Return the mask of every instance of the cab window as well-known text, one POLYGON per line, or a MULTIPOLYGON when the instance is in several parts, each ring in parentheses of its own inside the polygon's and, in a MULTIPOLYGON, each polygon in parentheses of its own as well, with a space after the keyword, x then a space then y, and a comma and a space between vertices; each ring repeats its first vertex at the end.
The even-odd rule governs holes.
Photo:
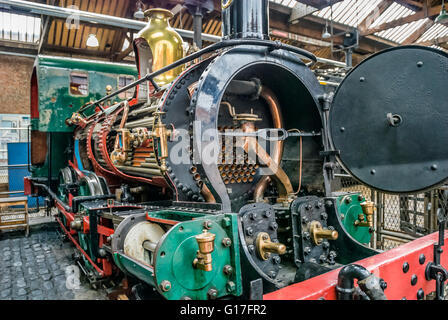
MULTIPOLYGON (((134 77, 133 76, 125 75, 120 75, 118 78, 118 88, 120 89, 128 85, 134 81, 134 77)), ((132 88, 128 90, 119 94, 119 98, 123 100, 128 99, 133 97, 135 88, 132 88)))
POLYGON ((88 75, 87 73, 75 72, 71 72, 70 77, 70 94, 74 96, 87 96, 88 94, 88 75))

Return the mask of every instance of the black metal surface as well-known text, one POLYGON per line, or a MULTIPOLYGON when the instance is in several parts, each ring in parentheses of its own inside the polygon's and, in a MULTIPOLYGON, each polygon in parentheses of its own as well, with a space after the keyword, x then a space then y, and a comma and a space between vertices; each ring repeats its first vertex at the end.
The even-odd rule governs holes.
POLYGON ((412 46, 405 46, 386 50, 368 58, 349 73, 336 92, 330 112, 330 124, 331 138, 335 148, 340 151, 339 159, 347 170, 360 181, 376 189, 388 192, 400 193, 417 192, 437 185, 448 179, 448 149, 444 147, 448 138, 448 103, 446 85, 448 81, 448 55, 438 50, 426 47, 412 46))
POLYGON ((269 13, 269 0, 222 0, 223 5, 222 16, 222 30, 224 39, 248 38, 265 39, 269 39, 269 21, 268 17, 269 13), (230 2, 231 4, 225 9, 225 4, 230 2))
POLYGON ((296 266, 300 268, 303 263, 307 263, 324 264, 328 263, 334 265, 335 263, 333 255, 330 255, 330 241, 326 240, 319 245, 314 244, 310 233, 309 226, 312 221, 317 221, 321 223, 323 228, 327 228, 333 227, 327 224, 328 216, 324 204, 323 199, 315 196, 297 198, 291 206, 291 221, 293 229, 294 261, 296 266))
MULTIPOLYGON (((246 80, 256 77, 260 79, 264 85, 272 90, 279 100, 283 116, 285 129, 299 128, 305 132, 318 131, 322 128, 317 98, 322 92, 321 88, 314 75, 303 63, 292 54, 285 51, 270 52, 263 47, 253 46, 240 46, 230 50, 218 57, 209 65, 199 81, 198 88, 191 101, 191 108, 195 110, 195 121, 201 124, 200 130, 194 130, 193 146, 195 151, 217 149, 218 135, 216 131, 219 122, 220 104, 229 84, 233 79, 246 80), (202 135, 203 132, 209 132, 210 136, 202 135), (307 113, 306 117, 300 116, 307 113)), ((214 154, 216 159, 201 163, 210 184, 209 189, 215 193, 216 200, 222 203, 224 212, 238 211, 241 206, 241 199, 231 198, 218 170, 218 154, 214 154)), ((304 166, 302 185, 310 183, 321 175, 322 161, 317 152, 321 149, 321 137, 304 138, 303 147, 304 152, 303 157, 312 163, 304 166)), ((281 164, 284 169, 288 167, 293 169, 287 171, 291 178, 294 186, 298 185, 299 167, 297 144, 298 138, 290 138, 285 142, 284 155, 285 161, 281 164)), ((250 112, 249 108, 240 111, 250 112)))
POLYGON ((255 244, 256 235, 260 232, 267 232, 270 236, 272 241, 277 240, 277 234, 276 229, 270 228, 270 224, 275 223, 275 215, 272 206, 264 203, 245 205, 239 213, 238 233, 240 241, 241 265, 244 272, 242 275, 243 289, 243 294, 248 300, 252 293, 253 281, 261 279, 264 293, 270 292, 280 287, 275 278, 278 274, 279 266, 274 261, 274 257, 280 257, 277 255, 272 255, 268 260, 264 261, 257 256, 255 244), (253 213, 257 213, 257 219, 253 220, 250 218, 253 213), (248 235, 248 228, 252 228, 252 235, 248 235), (265 213, 269 213, 267 218, 265 213))

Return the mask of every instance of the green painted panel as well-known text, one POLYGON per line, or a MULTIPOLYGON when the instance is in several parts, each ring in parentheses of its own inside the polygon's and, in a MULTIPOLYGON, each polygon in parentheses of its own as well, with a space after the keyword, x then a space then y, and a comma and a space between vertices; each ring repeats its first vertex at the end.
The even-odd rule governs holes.
MULTIPOLYGON (((39 121, 32 121, 33 130, 60 132, 72 132, 74 128, 66 126, 65 121, 68 118, 83 105, 91 101, 97 100, 106 95, 106 86, 110 85, 114 90, 118 89, 118 77, 121 75, 130 75, 136 78, 137 74, 136 68, 131 65, 116 64, 83 60, 39 56, 36 61, 35 66, 37 72, 39 99, 39 121), (87 77, 88 88, 85 95, 74 95, 70 93, 70 78, 72 73, 80 74, 87 77)), ((110 103, 118 102, 120 99, 116 96, 110 103)))
POLYGON ((360 243, 367 244, 371 241, 371 233, 369 227, 361 226, 355 226, 355 221, 358 220, 358 215, 363 213, 362 208, 360 204, 365 200, 363 196, 359 193, 352 193, 339 196, 337 200, 338 210, 340 216, 344 226, 347 232, 360 243))
POLYGON ((155 258, 155 274, 156 284, 160 288, 162 284, 169 280, 171 288, 162 294, 169 300, 177 300, 188 297, 194 300, 204 300, 209 298, 208 293, 210 289, 216 290, 216 298, 232 295, 237 296, 242 295, 241 275, 238 238, 237 231, 237 216, 233 214, 210 216, 198 220, 184 222, 176 225, 165 235, 158 247, 155 258), (214 249, 212 253, 212 271, 204 271, 194 267, 193 262, 199 248, 195 236, 203 232, 203 223, 207 220, 211 222, 209 232, 215 234, 214 249), (225 238, 230 238, 232 243, 229 248, 222 243, 225 238), (224 273, 224 266, 231 266, 233 271, 229 274, 224 273))

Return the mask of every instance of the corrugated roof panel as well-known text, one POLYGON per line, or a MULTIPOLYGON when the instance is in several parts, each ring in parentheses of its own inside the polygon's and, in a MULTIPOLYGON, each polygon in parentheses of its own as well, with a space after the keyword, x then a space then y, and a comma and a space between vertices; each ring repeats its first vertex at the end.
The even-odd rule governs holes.
MULTIPOLYGON (((350 26, 354 27, 356 26, 367 17, 382 0, 346 0, 334 4, 332 9, 333 13, 333 21, 350 26)), ((314 15, 328 20, 331 19, 331 7, 327 7, 312 14, 314 15)))
POLYGON ((390 22, 399 18, 405 17, 415 13, 415 12, 395 2, 394 2, 374 21, 370 27, 371 28, 377 27, 378 26, 384 23, 386 23, 390 22))
POLYGON ((33 17, 24 15, 14 14, 7 12, 0 12, 0 39, 5 40, 10 40, 14 41, 35 43, 39 40, 40 34, 41 19, 38 17, 33 17))
POLYGON ((406 40, 409 36, 419 29, 428 19, 422 19, 417 21, 416 21, 392 28, 379 32, 375 33, 375 35, 385 39, 399 43, 401 43, 406 40))
POLYGON ((434 39, 441 37, 448 36, 448 27, 444 25, 440 24, 435 24, 425 32, 417 41, 418 42, 426 41, 434 39))

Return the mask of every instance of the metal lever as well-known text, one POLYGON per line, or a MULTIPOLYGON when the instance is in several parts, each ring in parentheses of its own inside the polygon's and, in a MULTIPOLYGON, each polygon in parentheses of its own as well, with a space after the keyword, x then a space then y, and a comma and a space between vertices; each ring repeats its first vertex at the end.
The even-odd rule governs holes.
POLYGON ((260 129, 254 132, 228 132, 220 133, 221 136, 238 137, 257 137, 267 141, 283 141, 290 137, 305 137, 320 136, 322 133, 308 132, 289 132, 285 129, 279 128, 273 129, 260 129))

